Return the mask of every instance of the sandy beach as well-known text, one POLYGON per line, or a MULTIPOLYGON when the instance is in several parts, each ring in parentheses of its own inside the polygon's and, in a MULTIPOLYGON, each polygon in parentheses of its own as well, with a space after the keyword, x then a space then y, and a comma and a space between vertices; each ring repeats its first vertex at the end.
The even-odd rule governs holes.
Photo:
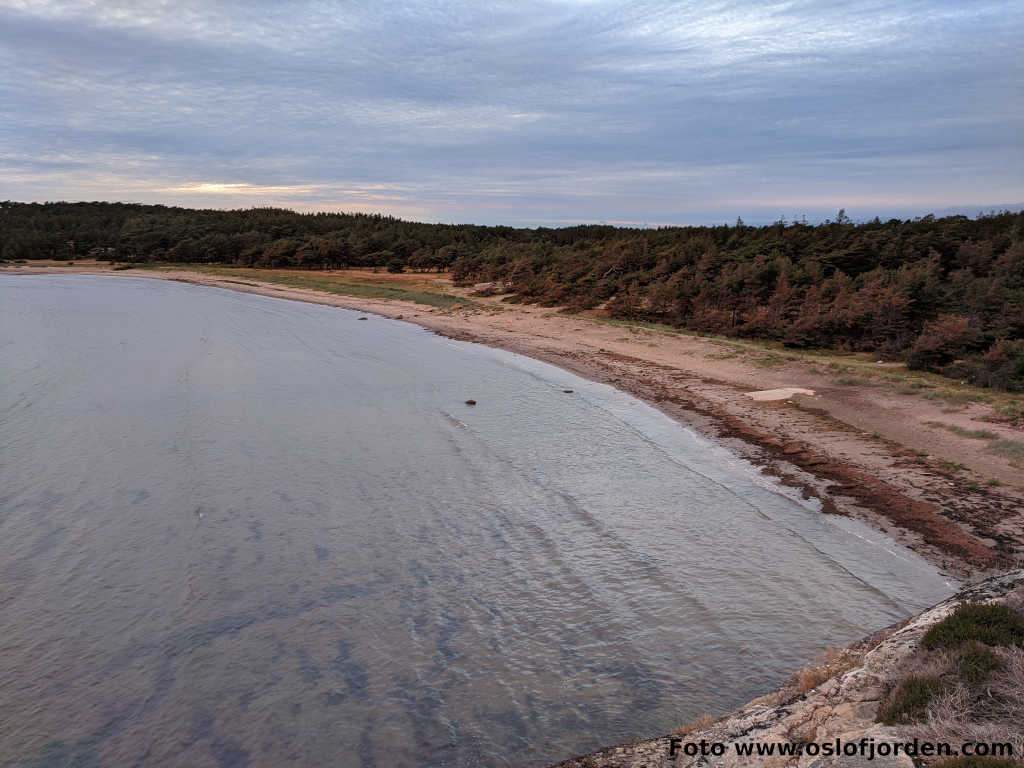
POLYGON ((6 273, 81 273, 172 280, 350 309, 414 323, 442 335, 497 347, 555 364, 597 381, 608 383, 647 401, 688 426, 721 441, 784 482, 821 501, 824 513, 851 515, 901 541, 956 578, 968 581, 1013 567, 1024 559, 1024 472, 1011 459, 986 450, 986 442, 967 435, 976 430, 998 440, 1022 440, 1024 430, 994 419, 991 405, 973 400, 951 408, 949 402, 859 379, 837 381, 836 370, 801 355, 772 354, 749 345, 590 317, 562 314, 556 309, 502 302, 500 296, 482 296, 470 289, 456 288, 443 276, 373 274, 365 278, 380 283, 431 283, 466 301, 442 308, 407 301, 361 298, 260 281, 248 270, 243 279, 189 269, 113 269, 104 265, 46 266, 3 267, 6 273))

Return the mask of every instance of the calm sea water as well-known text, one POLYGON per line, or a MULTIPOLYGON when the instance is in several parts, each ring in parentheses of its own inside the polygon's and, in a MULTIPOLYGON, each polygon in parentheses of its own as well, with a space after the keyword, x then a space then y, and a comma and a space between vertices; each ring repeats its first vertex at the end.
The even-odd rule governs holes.
POLYGON ((438 337, 415 326, 331 308, 147 279, 0 274, 0 764, 39 766, 416 766, 539 765, 611 743, 662 733, 703 713, 722 713, 773 686, 826 645, 850 641, 949 595, 955 586, 918 558, 850 520, 828 517, 774 485, 756 469, 627 395, 526 358, 438 337))

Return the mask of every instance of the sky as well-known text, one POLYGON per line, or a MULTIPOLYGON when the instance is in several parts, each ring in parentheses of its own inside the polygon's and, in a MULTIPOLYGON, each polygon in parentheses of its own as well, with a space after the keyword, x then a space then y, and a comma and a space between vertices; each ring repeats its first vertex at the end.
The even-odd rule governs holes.
POLYGON ((319 0, 0 0, 0 200, 113 200, 218 208, 276 205, 295 209, 379 212, 422 221, 545 226, 598 222, 646 226, 805 218, 818 222, 844 208, 854 219, 987 210, 1024 202, 1024 8, 1019 1, 831 0, 665 2, 585 0, 362 2, 319 0))

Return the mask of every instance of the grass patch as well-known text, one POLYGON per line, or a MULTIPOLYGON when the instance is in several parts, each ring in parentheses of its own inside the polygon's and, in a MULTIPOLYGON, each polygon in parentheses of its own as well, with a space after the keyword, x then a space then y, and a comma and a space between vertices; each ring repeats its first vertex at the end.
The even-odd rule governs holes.
POLYGON ((684 736, 692 732, 703 729, 717 722, 717 718, 709 715, 702 715, 702 716, 687 724, 678 728, 673 732, 675 735, 684 736))
POLYGON ((796 688, 802 692, 810 691, 836 675, 844 673, 855 666, 860 657, 829 646, 822 658, 808 664, 792 677, 790 681, 796 688))
POLYGON ((998 439, 991 442, 986 448, 986 452, 998 455, 1013 461, 1020 461, 1024 460, 1024 441, 1009 439, 998 439))
POLYGON ((1001 419, 1008 421, 1015 425, 1024 424, 1024 403, 1020 402, 1012 401, 999 404, 995 408, 997 416, 1001 419))
POLYGON ((928 707, 931 702, 946 691, 947 686, 940 679, 929 677, 907 676, 880 706, 877 721, 889 725, 907 724, 923 721, 927 715, 928 707))
POLYGON ((960 436, 973 439, 983 439, 990 440, 999 436, 992 431, 983 429, 977 430, 971 430, 955 425, 934 421, 930 421, 926 424, 933 426, 940 427, 960 436))
POLYGON ((706 354, 705 359, 722 360, 734 359, 739 357, 739 353, 723 353, 719 354, 706 354))
POLYGON ((869 379, 857 377, 841 377, 833 380, 833 384, 840 386, 870 386, 873 384, 869 379))
POLYGON ((976 603, 965 603, 957 608, 952 614, 929 629, 922 639, 922 645, 931 650, 939 648, 958 648, 972 642, 980 643, 991 646, 1015 646, 1024 647, 1024 617, 1005 605, 995 605, 976 603))
MULTIPOLYGON (((446 309, 459 305, 467 307, 479 305, 469 299, 429 289, 421 282, 415 282, 415 277, 406 282, 381 273, 379 280, 370 275, 357 276, 343 272, 235 268, 231 267, 199 265, 168 265, 158 264, 153 266, 158 269, 185 269, 227 278, 239 278, 359 298, 406 301, 446 309)), ((232 279, 231 282, 253 285, 240 280, 232 279)))
POLYGON ((919 394, 919 388, 907 385, 901 385, 894 388, 895 393, 901 395, 912 395, 919 394))
POLYGON ((935 400, 940 400, 951 404, 960 405, 965 405, 983 399, 977 394, 970 392, 939 389, 934 389, 922 394, 924 398, 935 400))

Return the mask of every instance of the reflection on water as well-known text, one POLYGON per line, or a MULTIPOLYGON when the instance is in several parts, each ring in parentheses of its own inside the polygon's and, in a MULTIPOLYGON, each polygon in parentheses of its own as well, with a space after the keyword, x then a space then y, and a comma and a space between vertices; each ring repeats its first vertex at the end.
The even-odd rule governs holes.
POLYGON ((99 766, 538 765, 610 743, 663 732, 700 714, 726 711, 775 684, 824 645, 851 640, 950 594, 953 586, 915 556, 849 521, 828 518, 769 484, 755 469, 626 395, 525 358, 439 338, 413 326, 329 308, 144 279, 67 276, 0 276, 0 606, 0 753, 5 764, 99 766))

